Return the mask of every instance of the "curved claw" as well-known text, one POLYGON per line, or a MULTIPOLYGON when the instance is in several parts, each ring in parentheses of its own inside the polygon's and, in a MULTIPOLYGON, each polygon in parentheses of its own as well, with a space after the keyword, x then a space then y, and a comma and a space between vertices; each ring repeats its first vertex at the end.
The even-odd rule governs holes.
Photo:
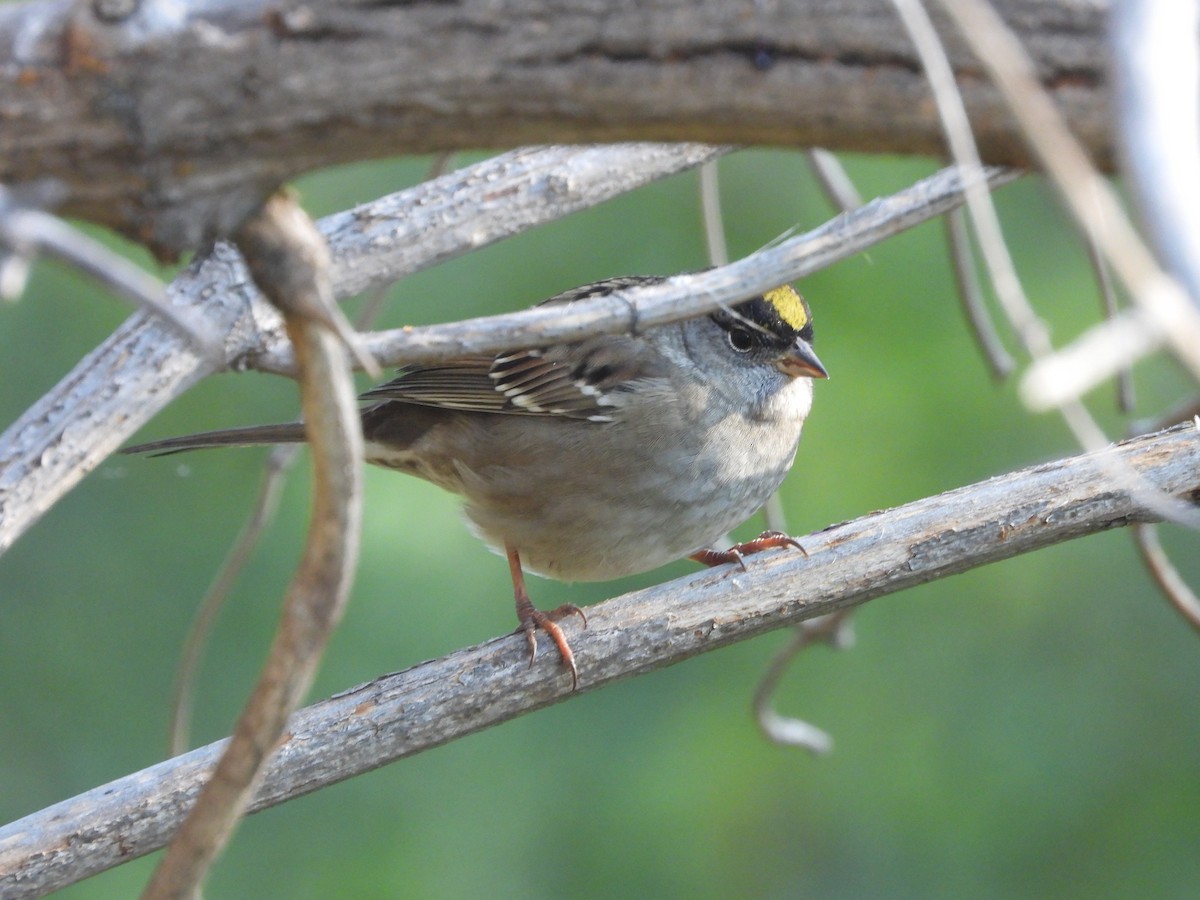
POLYGON ((725 551, 706 549, 693 554, 688 558, 710 567, 736 562, 746 571, 745 556, 771 549, 787 547, 795 547, 807 558, 808 553, 798 540, 781 532, 775 531, 765 531, 756 538, 749 541, 737 544, 725 551))
POLYGON ((517 615, 520 622, 520 630, 525 633, 530 653, 530 668, 534 664, 537 654, 537 643, 536 632, 539 628, 548 634, 558 649, 563 665, 571 674, 573 691, 578 688, 578 672, 573 653, 563 632, 556 620, 569 615, 577 615, 583 620, 583 626, 587 628, 587 618, 583 610, 572 604, 565 604, 549 612, 543 612, 533 605, 526 590, 518 553, 515 548, 506 547, 513 582, 517 615))
MULTIPOLYGON (((533 667, 537 652, 536 630, 540 629, 546 632, 555 644, 559 652, 563 667, 570 672, 572 679, 572 690, 578 689, 578 672, 573 653, 561 628, 554 620, 554 616, 563 608, 548 614, 530 606, 529 616, 521 621, 521 629, 525 632, 530 649, 530 667, 533 667)), ((578 608, 570 607, 569 611, 576 613, 583 617, 586 625, 586 618, 578 608)))

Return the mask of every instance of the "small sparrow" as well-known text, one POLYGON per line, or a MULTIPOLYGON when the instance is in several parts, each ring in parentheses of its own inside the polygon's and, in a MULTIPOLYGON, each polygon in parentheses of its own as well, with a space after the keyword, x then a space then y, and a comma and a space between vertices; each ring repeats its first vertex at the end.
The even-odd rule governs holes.
MULTIPOLYGON (((723 552, 711 545, 757 511, 779 486, 791 466, 812 400, 812 379, 828 377, 812 346, 813 329, 808 305, 791 286, 783 286, 707 316, 655 327, 634 335, 609 335, 493 355, 481 354, 402 368, 394 379, 363 394, 362 422, 366 461, 425 479, 465 498, 465 514, 480 538, 508 558, 520 627, 528 638, 531 665, 536 655, 536 629, 552 637, 576 688, 579 677, 573 653, 558 620, 584 612, 570 604, 546 613, 533 606, 526 590, 523 570, 562 580, 605 580, 646 571, 687 556, 708 565, 740 560, 744 554, 799 543, 773 531, 723 552)), ((225 430, 155 441, 128 448, 126 452, 171 453, 209 447, 303 442, 303 425, 292 423, 225 430)), ((635 275, 588 284, 549 299, 545 304, 565 304, 664 279, 635 275)))

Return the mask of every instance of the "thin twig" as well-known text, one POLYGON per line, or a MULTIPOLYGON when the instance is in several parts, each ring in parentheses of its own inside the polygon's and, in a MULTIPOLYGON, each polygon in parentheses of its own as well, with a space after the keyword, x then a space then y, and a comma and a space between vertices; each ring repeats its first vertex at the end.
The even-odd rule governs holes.
POLYGON ((1007 352, 987 311, 980 286, 980 281, 964 216, 960 208, 948 212, 944 217, 945 231, 961 306, 979 350, 988 366, 994 380, 1003 382, 1013 371, 1016 364, 1011 355, 1007 352))
POLYGON ((769 499, 763 510, 766 530, 789 534, 786 519, 786 515, 780 494, 777 490, 769 499))
POLYGON ((285 599, 283 615, 260 679, 216 768, 168 848, 143 895, 148 900, 192 897, 246 809, 265 765, 284 732, 287 720, 311 685, 322 651, 344 608, 357 555, 361 513, 361 432, 345 344, 328 326, 333 305, 328 252, 319 232, 289 194, 274 195, 238 232, 238 242, 259 288, 282 311, 300 363, 303 414, 313 462, 314 490, 312 517, 304 555, 285 599))
POLYGON ((1149 573, 1169 602, 1194 629, 1200 632, 1200 600, 1172 564, 1161 544, 1155 524, 1137 524, 1131 530, 1135 544, 1149 573))
MULTIPOLYGON (((629 332, 705 314, 809 274, 855 254, 884 239, 956 207, 962 200, 966 176, 957 168, 947 168, 889 197, 876 199, 851 213, 840 215, 810 232, 782 240, 731 264, 711 270, 671 277, 660 283, 611 293, 603 297, 577 301, 565 307, 537 307, 517 312, 424 327, 407 327, 360 336, 360 341, 384 366, 433 361, 468 353, 493 352, 579 339, 596 334, 629 332)), ((245 365, 264 371, 291 375, 294 365, 288 347, 282 342, 248 358, 245 365)), ((1015 179, 1020 173, 1010 169, 987 168, 974 172, 982 189, 996 188, 1015 179)))
MULTIPOLYGON (((809 555, 783 552, 752 556, 745 572, 733 566, 709 570, 589 607, 589 627, 571 636, 585 676, 576 692, 558 676, 558 661, 548 656, 530 668, 524 636, 509 634, 336 695, 295 715, 251 805, 258 810, 470 734, 525 713, 759 634, 1002 559, 1155 516, 1109 479, 1097 453, 1028 468, 803 536, 809 555)), ((48 892, 162 847, 211 770, 226 742, 216 742, 0 827, 0 895, 48 892)), ((1181 497, 1200 497, 1200 429, 1191 424, 1131 440, 1103 452, 1139 469, 1160 489, 1181 497)))
POLYGON ((826 615, 804 621, 795 628, 792 638, 772 659, 755 692, 753 705, 757 722, 766 737, 773 742, 785 746, 799 747, 818 755, 829 753, 833 748, 833 739, 827 732, 804 720, 779 714, 772 704, 778 685, 799 653, 818 641, 827 643, 836 649, 843 649, 853 645, 852 609, 842 609, 826 615))
POLYGON ((859 208, 863 203, 861 195, 836 155, 825 149, 813 147, 805 151, 810 167, 819 184, 830 201, 839 209, 846 212, 859 208))
POLYGON ((718 161, 714 160, 703 164, 699 169, 699 181, 702 217, 708 258, 710 266, 726 265, 729 260, 728 248, 723 221, 720 195, 718 161))
MULTIPOLYGON (((1087 256, 1094 273, 1102 304, 1102 309, 1105 319, 1110 320, 1119 315, 1119 305, 1109 266, 1090 235, 1084 233, 1084 240, 1087 256)), ((1116 406, 1123 415, 1132 415, 1136 404, 1131 367, 1125 366, 1116 373, 1116 406)))
POLYGON ((209 324, 190 311, 171 305, 167 300, 163 283, 134 263, 53 215, 37 209, 14 206, 10 192, 0 186, 0 245, 8 248, 15 258, 27 261, 38 253, 54 257, 92 277, 118 297, 140 307, 150 310, 190 343, 197 351, 212 361, 223 360, 223 345, 209 324))
POLYGON ((250 516, 232 545, 212 584, 202 599, 184 641, 175 677, 169 729, 169 747, 172 755, 183 753, 190 747, 189 725, 191 717, 193 691, 204 646, 220 611, 264 530, 273 518, 281 492, 282 476, 298 455, 298 445, 287 445, 274 448, 267 458, 258 494, 255 498, 250 516))
POLYGON ((432 159, 428 170, 425 177, 427 181, 440 177, 450 170, 457 154, 453 151, 442 151, 435 154, 432 159))
MULTIPOLYGON (((965 199, 997 296, 1027 353, 1037 361, 1053 352, 1049 333, 1026 296, 1004 238, 995 207, 983 183, 968 177, 965 183, 965 199)), ((967 173, 978 171, 982 164, 947 55, 921 0, 892 0, 924 64, 953 156, 967 173)), ((1200 529, 1200 514, 1191 506, 1158 494, 1141 480, 1135 471, 1113 471, 1108 473, 1131 490, 1144 492, 1143 502, 1157 510, 1159 516, 1200 529)), ((1107 444, 1109 439, 1080 401, 1067 395, 1056 407, 1083 449, 1098 450, 1107 444)), ((973 23, 983 32, 993 25, 1005 33, 996 40, 1014 41, 998 18, 981 14, 973 23)), ((1041 91, 1031 73, 1027 73, 1029 84, 1018 78, 1015 82, 1030 91, 1041 91)), ((1080 151, 1078 159, 1068 160, 1095 174, 1080 151)), ((1019 46, 1010 49, 1018 59, 1005 61, 1019 67, 1022 55, 1019 46)), ((976 0, 961 0, 962 6, 981 12, 976 0)), ((980 34, 973 34, 969 40, 978 55, 980 34)), ((993 79, 1001 80, 999 73, 992 71, 993 79)), ((1077 180, 1077 172, 1064 177, 1077 180)), ((956 16, 961 16, 961 9, 954 6, 956 16)), ((1200 339, 1196 351, 1200 360, 1200 339)), ((991 13, 984 3, 982 12, 991 13)), ((1062 140, 1071 142, 1069 133, 1062 140)), ((1051 107, 1047 115, 1056 116, 1051 107)), ((1080 198, 1087 210, 1092 208, 1080 198)), ((1119 206, 1113 214, 1120 216, 1119 206)))

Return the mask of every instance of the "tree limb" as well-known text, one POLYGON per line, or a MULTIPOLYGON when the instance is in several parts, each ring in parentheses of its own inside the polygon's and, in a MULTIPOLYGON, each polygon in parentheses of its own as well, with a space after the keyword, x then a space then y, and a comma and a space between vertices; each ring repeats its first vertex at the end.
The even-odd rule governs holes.
MULTIPOLYGON (((0 54, 10 63, 0 88, 5 127, 0 136, 0 183, 53 176, 68 185, 67 212, 117 228, 164 253, 190 248, 227 234, 279 184, 303 172, 344 162, 407 153, 554 142, 682 140, 940 155, 944 145, 920 65, 892 10, 875 0, 810 0, 747 4, 637 0, 596 4, 567 0, 468 0, 461 2, 362 3, 351 0, 290 4, 264 0, 141 0, 130 17, 97 16, 98 3, 43 0, 0 7, 0 54)), ((1003 0, 996 5, 1038 62, 1040 78, 1097 161, 1111 168, 1114 125, 1107 96, 1103 4, 1036 0, 1003 0)), ((985 161, 1015 166, 1030 162, 1024 144, 999 96, 955 35, 942 28, 985 161)))
MULTIPOLYGON (((1040 465, 825 529, 803 539, 810 556, 781 552, 752 559, 746 572, 725 566, 590 606, 588 627, 571 635, 583 676, 576 694, 557 676, 557 661, 548 654, 531 669, 522 635, 507 635, 363 685, 302 710, 290 720, 287 739, 273 758, 251 809, 262 809, 612 682, 659 668, 752 636, 976 567, 1086 535, 1155 517, 1105 473, 1127 465, 1160 490, 1190 502, 1200 502, 1200 433, 1192 423, 1138 438, 1105 451, 1040 465)), ((220 741, 130 775, 0 828, 0 894, 18 898, 56 889, 161 847, 192 803, 226 742, 220 741)))
MULTIPOLYGON (((627 333, 700 315, 808 275, 869 248, 884 239, 957 207, 962 201, 965 179, 962 171, 950 167, 889 196, 876 199, 809 232, 778 240, 765 248, 727 265, 705 271, 671 276, 661 283, 610 293, 602 297, 576 301, 565 307, 535 307, 521 311, 423 327, 410 326, 362 336, 362 346, 385 366, 433 361, 463 354, 498 352, 518 347, 574 340, 600 333, 627 333)), ((293 374, 291 349, 280 340, 250 354, 245 365, 262 371, 293 374)), ((1014 169, 986 168, 979 181, 986 192, 1009 183, 1021 175, 1014 169)))

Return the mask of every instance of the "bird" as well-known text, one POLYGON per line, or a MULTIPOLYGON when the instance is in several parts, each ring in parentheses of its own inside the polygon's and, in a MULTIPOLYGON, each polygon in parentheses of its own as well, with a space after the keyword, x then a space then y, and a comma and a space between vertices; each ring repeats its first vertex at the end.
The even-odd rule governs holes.
MULTIPOLYGON (((360 396, 365 461, 427 480, 463 498, 465 515, 472 530, 508 561, 520 630, 527 638, 531 666, 536 658, 538 629, 551 637, 576 690, 579 667, 559 621, 586 613, 572 603, 544 612, 534 605, 525 586, 525 571, 564 581, 602 581, 643 572, 686 557, 709 566, 738 561, 751 552, 801 544, 780 532, 769 532, 723 551, 712 546, 763 506, 790 470, 812 401, 814 380, 829 377, 813 348, 812 315, 806 300, 788 284, 707 315, 628 333, 404 366, 393 379, 360 396)), ((128 446, 123 452, 161 455, 206 448, 304 442, 304 425, 293 423, 224 429, 128 446)), ((665 280, 660 276, 623 276, 590 283, 551 297, 538 305, 559 306, 665 280)))

